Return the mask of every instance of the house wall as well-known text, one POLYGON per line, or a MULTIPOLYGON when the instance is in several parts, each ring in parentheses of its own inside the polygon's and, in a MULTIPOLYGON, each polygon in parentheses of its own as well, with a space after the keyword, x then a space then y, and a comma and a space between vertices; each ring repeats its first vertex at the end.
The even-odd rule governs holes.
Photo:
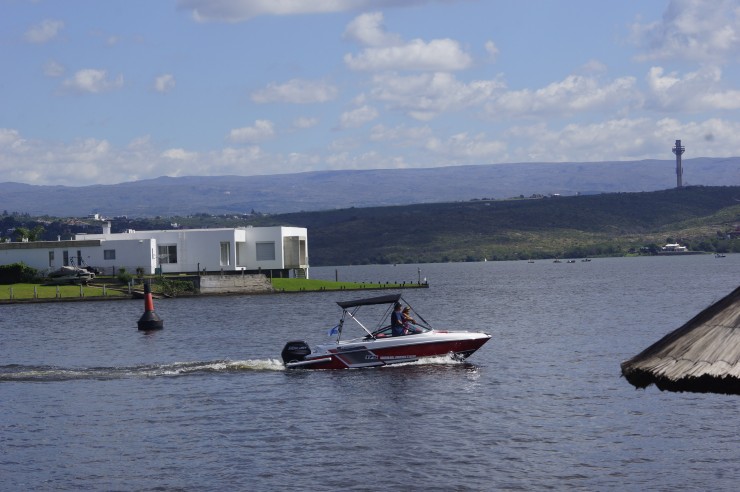
POLYGON ((306 228, 278 227, 257 228, 169 230, 155 231, 134 231, 112 234, 107 227, 102 234, 79 234, 71 241, 16 243, 0 243, 0 264, 22 262, 43 272, 57 269, 63 265, 63 255, 66 250, 76 266, 78 250, 83 260, 83 265, 99 268, 108 274, 123 267, 133 274, 140 267, 148 274, 154 274, 159 267, 163 273, 176 273, 202 271, 281 270, 300 268, 308 269, 306 228), (54 260, 50 266, 49 251, 54 251, 54 260), (175 262, 168 262, 169 253, 174 253, 175 262))
POLYGON ((278 226, 274 227, 247 228, 248 243, 252 248, 246 252, 251 264, 252 260, 259 269, 279 269, 308 268, 307 243, 307 232, 305 228, 287 227, 278 226), (266 251, 270 244, 274 251, 274 260, 258 259, 258 253, 266 251), (301 249, 305 254, 300 255, 301 249), (257 251, 258 247, 262 251, 257 251))
POLYGON ((112 274, 124 268, 130 273, 134 274, 141 267, 146 274, 155 274, 156 262, 156 241, 150 238, 145 239, 114 240, 102 240, 100 248, 92 248, 86 261, 88 265, 99 269, 106 274, 112 274), (106 258, 106 251, 114 251, 114 258, 106 258))
POLYGON ((148 239, 141 240, 94 240, 48 241, 21 243, 6 243, 0 244, 0 264, 9 264, 22 262, 42 273, 47 273, 55 270, 65 265, 63 253, 67 252, 68 258, 66 265, 81 266, 87 266, 97 268, 108 274, 123 267, 133 274, 139 266, 147 273, 154 273, 155 262, 152 256, 152 251, 156 251, 154 240, 148 239), (114 251, 114 258, 105 259, 106 251, 114 251), (50 259, 50 253, 53 253, 53 259, 50 259))

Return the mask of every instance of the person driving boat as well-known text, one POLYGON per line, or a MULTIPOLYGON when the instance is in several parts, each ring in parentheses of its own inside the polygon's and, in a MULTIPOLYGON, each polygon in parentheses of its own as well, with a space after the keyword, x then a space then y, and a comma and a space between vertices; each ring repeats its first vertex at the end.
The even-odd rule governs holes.
POLYGON ((404 319, 402 311, 402 305, 397 302, 394 306, 394 310, 391 315, 391 331, 393 337, 400 336, 404 335, 405 330, 404 325, 404 319))

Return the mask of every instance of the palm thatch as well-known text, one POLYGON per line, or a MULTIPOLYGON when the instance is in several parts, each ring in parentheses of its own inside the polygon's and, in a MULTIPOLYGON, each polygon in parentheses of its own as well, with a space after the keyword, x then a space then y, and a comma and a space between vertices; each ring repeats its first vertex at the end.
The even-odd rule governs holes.
POLYGON ((664 337, 637 355, 621 364, 622 373, 629 382, 638 388, 644 388, 654 383, 660 390, 740 394, 740 286, 727 296, 703 310, 684 325, 664 337))

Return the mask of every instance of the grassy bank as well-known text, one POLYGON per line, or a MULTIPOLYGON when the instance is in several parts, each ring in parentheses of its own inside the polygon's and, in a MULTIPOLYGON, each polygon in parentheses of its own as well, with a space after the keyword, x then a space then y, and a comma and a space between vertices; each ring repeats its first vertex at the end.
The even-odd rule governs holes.
POLYGON ((303 279, 290 279, 274 278, 271 282, 276 291, 281 292, 323 291, 360 290, 394 289, 405 288, 421 288, 428 286, 424 284, 420 285, 413 283, 368 283, 346 282, 338 282, 325 280, 303 279))
MULTIPOLYGON (((115 288, 92 285, 87 286, 71 285, 54 286, 29 283, 16 283, 16 284, 0 286, 0 301, 21 301, 42 300, 101 299, 105 298, 118 299, 131 297, 125 287, 115 288)), ((286 279, 274 278, 271 283, 277 292, 311 292, 353 290, 369 290, 415 288, 425 288, 426 284, 421 285, 410 283, 373 283, 339 282, 323 280, 303 279, 286 279)), ((153 289, 155 293, 161 290, 159 285, 154 284, 153 289)))
POLYGON ((91 298, 101 298, 106 297, 113 298, 130 297, 129 293, 107 287, 99 286, 59 285, 59 286, 35 284, 31 283, 18 283, 14 284, 0 286, 0 301, 41 299, 39 300, 64 299, 91 298))

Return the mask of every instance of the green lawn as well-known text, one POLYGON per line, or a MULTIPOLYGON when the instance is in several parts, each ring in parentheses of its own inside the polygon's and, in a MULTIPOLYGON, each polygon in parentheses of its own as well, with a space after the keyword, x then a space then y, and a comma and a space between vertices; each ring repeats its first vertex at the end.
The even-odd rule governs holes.
POLYGON ((307 279, 293 279, 273 278, 272 283, 277 292, 288 292, 338 290, 386 289, 418 287, 418 285, 409 283, 405 284, 391 283, 382 284, 378 283, 335 282, 335 281, 307 279))
POLYGON ((0 286, 0 300, 10 300, 12 294, 12 299, 19 300, 28 300, 36 298, 40 299, 67 298, 75 298, 84 297, 88 298, 111 297, 129 297, 128 293, 108 288, 104 291, 103 287, 93 286, 82 286, 82 293, 79 285, 64 285, 56 286, 25 283, 17 283, 19 284, 5 285, 0 286))
MULTIPOLYGON (((0 301, 15 300, 47 299, 62 298, 97 298, 106 297, 117 298, 130 296, 123 286, 120 290, 107 287, 104 293, 103 286, 82 286, 82 291, 79 285, 65 285, 55 286, 27 283, 18 283, 10 285, 0 285, 0 301)), ((411 283, 402 284, 396 283, 373 283, 339 282, 323 280, 303 279, 292 279, 272 278, 272 284, 277 292, 330 291, 353 290, 370 290, 427 287, 411 283)))

